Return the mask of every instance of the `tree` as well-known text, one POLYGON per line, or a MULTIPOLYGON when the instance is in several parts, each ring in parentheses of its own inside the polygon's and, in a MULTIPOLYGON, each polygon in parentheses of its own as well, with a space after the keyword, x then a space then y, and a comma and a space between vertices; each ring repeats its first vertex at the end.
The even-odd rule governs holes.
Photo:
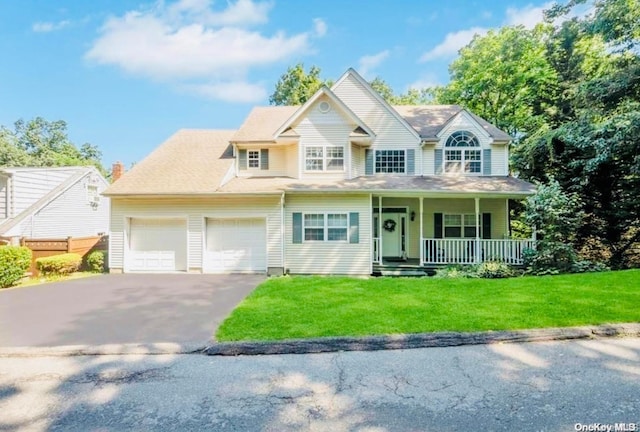
POLYGON ((67 124, 63 121, 48 121, 40 117, 37 117, 28 121, 20 120, 15 122, 13 131, 4 127, 0 127, 0 166, 10 166, 14 167, 27 166, 45 167, 50 166, 81 166, 92 165, 99 169, 102 173, 107 174, 100 161, 101 153, 97 146, 86 143, 79 149, 69 140, 67 133, 67 124))
POLYGON ((276 85, 274 92, 269 99, 270 104, 275 105, 299 105, 303 104, 323 85, 328 85, 329 82, 320 78, 320 68, 316 66, 311 66, 308 73, 304 70, 304 66, 301 62, 293 66, 288 68, 285 74, 282 75, 276 85))
POLYGON ((537 129, 542 122, 541 117, 547 106, 544 96, 554 94, 557 83, 557 75, 545 57, 544 30, 541 26, 534 30, 528 30, 521 26, 504 27, 497 31, 490 31, 484 36, 476 35, 468 45, 460 50, 459 57, 449 66, 451 81, 446 87, 436 90, 438 102, 460 104, 514 136, 529 133, 537 129))

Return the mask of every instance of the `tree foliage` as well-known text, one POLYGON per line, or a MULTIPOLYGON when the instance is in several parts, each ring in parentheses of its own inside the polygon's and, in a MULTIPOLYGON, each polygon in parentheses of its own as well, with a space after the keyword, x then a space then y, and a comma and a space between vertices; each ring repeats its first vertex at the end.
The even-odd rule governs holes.
POLYGON ((39 167, 58 166, 84 166, 91 165, 97 167, 104 175, 106 172, 100 163, 101 153, 97 146, 86 143, 79 148, 69 140, 67 133, 67 123, 61 120, 55 121, 48 121, 40 117, 37 117, 28 121, 20 120, 16 121, 13 130, 0 126, 0 166, 14 167, 29 166, 39 167))

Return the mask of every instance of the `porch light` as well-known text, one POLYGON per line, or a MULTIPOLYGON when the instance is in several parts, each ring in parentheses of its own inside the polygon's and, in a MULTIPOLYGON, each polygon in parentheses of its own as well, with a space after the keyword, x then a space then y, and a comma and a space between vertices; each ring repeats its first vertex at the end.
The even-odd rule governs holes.
POLYGON ((415 211, 411 211, 410 216, 410 220, 413 221, 415 220, 415 211))

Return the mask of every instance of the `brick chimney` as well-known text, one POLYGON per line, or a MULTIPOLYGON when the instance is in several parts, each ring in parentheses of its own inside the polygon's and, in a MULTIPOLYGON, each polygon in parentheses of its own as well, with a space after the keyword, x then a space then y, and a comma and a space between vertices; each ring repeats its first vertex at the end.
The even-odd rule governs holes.
POLYGON ((112 165, 112 182, 114 182, 118 180, 124 173, 124 168, 123 164, 119 161, 118 161, 112 165))

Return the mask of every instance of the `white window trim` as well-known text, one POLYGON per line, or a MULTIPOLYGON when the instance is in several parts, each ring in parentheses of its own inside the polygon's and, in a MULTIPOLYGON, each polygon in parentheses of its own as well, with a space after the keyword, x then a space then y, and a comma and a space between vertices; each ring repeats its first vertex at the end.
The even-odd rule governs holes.
POLYGON ((303 243, 349 243, 349 212, 333 212, 314 212, 302 213, 302 239, 303 243), (323 215, 323 240, 306 240, 306 229, 320 229, 320 227, 307 227, 305 223, 305 215, 323 215), (328 215, 341 215, 346 216, 347 223, 345 227, 328 227, 328 215), (329 228, 344 229, 346 230, 347 238, 344 240, 329 240, 328 237, 329 228))
MULTIPOLYGON (((472 225, 465 225, 465 216, 472 216, 475 222, 477 216, 473 213, 443 213, 442 228, 442 239, 473 239, 476 237, 475 232, 473 237, 464 237, 464 229, 471 226, 475 229, 477 221, 472 225), (447 229, 446 218, 447 216, 461 216, 461 223, 460 227, 461 231, 461 237, 446 237, 446 227, 447 229)), ((482 238, 482 222, 479 222, 479 233, 482 238)), ((458 227, 458 225, 449 225, 449 227, 458 227)))
POLYGON ((483 169, 484 165, 483 154, 484 153, 482 147, 444 147, 442 172, 447 175, 454 175, 477 176, 483 176, 483 169), (447 158, 447 151, 455 151, 460 149, 462 157, 460 161, 462 170, 458 172, 446 171, 447 158), (465 152, 470 150, 479 151, 480 153, 480 159, 471 161, 469 162, 480 162, 480 168, 479 172, 469 172, 465 171, 465 163, 466 161, 465 152))
POLYGON ((380 174, 387 175, 407 175, 407 149, 385 148, 384 148, 374 150, 373 167, 373 171, 374 175, 380 174), (382 151, 395 151, 402 152, 404 156, 404 172, 378 172, 377 169, 377 164, 376 164, 378 152, 382 151))
POLYGON ((246 162, 247 166, 247 170, 260 170, 261 168, 261 149, 255 150, 257 149, 248 149, 247 152, 247 157, 246 162), (256 167, 251 167, 250 164, 250 159, 251 161, 250 155, 252 152, 258 154, 257 158, 258 166, 256 167))
MULTIPOLYGON (((346 146, 342 145, 330 144, 308 144, 303 147, 303 171, 306 173, 344 173, 346 170, 347 161, 346 152, 346 146), (317 147, 322 148, 322 170, 313 170, 307 168, 307 157, 306 153, 308 147, 317 147), (328 165, 328 160, 330 159, 327 155, 327 148, 335 148, 342 148, 342 155, 343 153, 342 161, 343 161, 341 169, 327 169, 328 165)), ((313 159, 321 159, 319 158, 310 158, 313 159)))
POLYGON ((91 204, 92 203, 98 203, 100 200, 100 192, 97 184, 87 184, 86 187, 86 194, 87 202, 91 204), (90 193, 89 191, 91 188, 95 188, 95 195, 90 193))

